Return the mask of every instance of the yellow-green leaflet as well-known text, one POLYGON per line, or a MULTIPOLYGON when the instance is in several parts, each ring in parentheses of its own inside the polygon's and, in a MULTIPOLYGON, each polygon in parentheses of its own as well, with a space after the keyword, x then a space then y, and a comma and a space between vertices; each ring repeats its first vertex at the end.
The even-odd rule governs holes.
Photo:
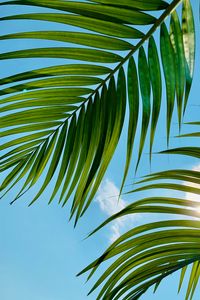
POLYGON ((183 0, 182 15, 182 22, 183 42, 184 46, 185 62, 186 82, 186 86, 184 104, 184 112, 185 112, 191 87, 192 83, 194 70, 195 54, 195 33, 194 18, 192 8, 190 1, 191 0, 183 0))
POLYGON ((190 156, 198 158, 200 157, 200 148, 198 147, 179 147, 181 148, 176 148, 163 151, 159 152, 162 154, 176 154, 190 156))
POLYGON ((150 159, 151 161, 152 153, 153 143, 158 120, 160 112, 161 105, 162 89, 162 84, 161 75, 160 64, 157 50, 155 41, 153 37, 151 37, 149 41, 148 50, 148 59, 150 76, 153 95, 152 117, 151 123, 150 144, 150 159))
POLYGON ((30 135, 22 137, 19 138, 6 143, 1 146, 0 145, 0 150, 4 150, 4 149, 12 147, 17 145, 36 140, 43 137, 50 135, 53 131, 51 130, 47 130, 49 131, 44 131, 32 134, 33 135, 30 135))
MULTIPOLYGON (((198 279, 196 282, 196 276, 199 271, 199 262, 195 262, 192 267, 192 268, 190 276, 187 290, 185 300, 191 299, 192 293, 193 288, 195 289, 196 286, 198 282, 198 279)), ((199 280, 199 277, 198 278, 199 280)))
POLYGON ((187 266, 186 266, 183 268, 182 269, 180 277, 180 280, 178 290, 178 292, 180 292, 183 282, 187 268, 187 266))
POLYGON ((142 125, 140 139, 139 149, 138 154, 138 158, 136 166, 136 172, 141 158, 141 157, 145 142, 148 128, 149 124, 151 111, 150 94, 151 90, 150 81, 149 69, 145 52, 143 47, 141 47, 139 51, 138 65, 138 69, 140 82, 140 87, 142 99, 142 125))
POLYGON ((63 181, 69 162, 72 152, 73 143, 74 135, 76 132, 76 119, 75 114, 71 120, 66 137, 62 160, 58 177, 54 188, 53 192, 49 201, 49 205, 50 204, 58 191, 63 181))
POLYGON ((0 55, 0 60, 14 59, 29 58, 55 58, 72 59, 76 60, 105 63, 115 63, 120 61, 122 57, 117 54, 101 50, 87 49, 81 48, 59 47, 55 47, 53 48, 40 48, 34 49, 20 50, 12 52, 2 53, 0 55))
POLYGON ((129 193, 141 191, 152 189, 169 189, 181 191, 193 193, 200 194, 200 188, 197 188, 185 185, 178 184, 166 183, 161 183, 157 184, 153 184, 145 186, 143 186, 139 188, 137 188, 127 193, 129 193))
POLYGON ((0 4, 0 5, 11 4, 9 5, 16 4, 22 5, 29 4, 35 6, 46 7, 74 13, 80 15, 86 16, 103 20, 109 21, 113 21, 117 23, 133 24, 140 25, 144 25, 151 24, 155 22, 155 18, 148 14, 141 12, 137 10, 131 10, 124 8, 119 8, 115 6, 104 5, 104 6, 75 1, 64 1, 66 2, 55 0, 51 0, 51 2, 44 0, 31 0, 25 1, 27 0, 19 1, 14 1, 4 2, 0 4))
POLYGON ((0 19, 0 21, 13 20, 37 20, 54 22, 69 25, 80 27, 86 29, 108 35, 120 38, 129 38, 134 39, 141 38, 145 35, 141 31, 129 26, 96 18, 70 14, 54 13, 42 13, 38 14, 22 14, 4 17, 0 19))
MULTIPOLYGON (((141 10, 157 10, 167 8, 168 5, 169 4, 164 1, 158 0, 153 0, 149 2, 145 1, 135 0, 136 1, 128 0, 123 0, 123 2, 120 0, 116 0, 115 3, 115 5, 120 7, 122 6, 130 8, 133 8, 141 10)), ((91 2, 95 2, 99 3, 112 5, 114 1, 110 0, 90 0, 91 2)))
POLYGON ((88 86, 93 85, 100 84, 102 80, 100 78, 81 76, 65 76, 61 77, 57 77, 49 79, 44 79, 32 81, 30 82, 17 85, 4 89, 1 90, 1 95, 5 95, 18 92, 22 92, 25 90, 27 91, 42 88, 62 87, 73 86, 88 86))
POLYGON ((85 111, 85 107, 83 106, 79 114, 77 122, 76 129, 74 133, 75 135, 72 140, 72 146, 70 146, 71 153, 70 154, 70 160, 69 165, 67 171, 65 175, 64 182, 60 198, 59 202, 61 202, 64 196, 67 189, 72 178, 73 173, 74 173, 78 158, 79 158, 79 154, 81 150, 82 141, 83 137, 83 131, 84 127, 83 124, 85 117, 86 112, 85 111))
POLYGON ((5 130, 0 133, 0 137, 9 136, 9 135, 13 135, 21 133, 26 133, 39 130, 43 130, 53 128, 60 125, 60 122, 55 122, 51 121, 53 122, 39 123, 38 123, 30 125, 26 125, 15 128, 9 129, 10 130, 5 130))
POLYGON ((95 155, 99 145, 100 137, 102 133, 102 132, 99 131, 99 125, 96 121, 94 116, 99 115, 100 113, 100 102, 99 97, 100 96, 96 95, 94 102, 92 111, 90 112, 91 116, 89 116, 88 125, 91 126, 92 130, 91 129, 90 137, 88 141, 89 143, 84 165, 82 169, 82 173, 80 177, 77 189, 74 198, 74 204, 72 214, 77 205, 77 202, 79 202, 77 213, 81 212, 83 206, 86 198, 84 193, 87 187, 86 185, 89 184, 92 179, 88 176, 91 174, 90 171, 95 155))
POLYGON ((60 31, 39 31, 37 32, 25 32, 6 35, 0 37, 0 40, 15 39, 31 39, 35 38, 39 39, 52 40, 63 42, 71 43, 88 46, 90 47, 111 50, 121 50, 121 51, 133 49, 133 45, 123 40, 118 39, 99 35, 93 34, 83 33, 60 31))
POLYGON ((2 84, 13 83, 24 80, 26 80, 38 78, 42 78, 65 75, 79 75, 92 76, 108 74, 111 70, 108 67, 95 65, 85 64, 69 64, 67 65, 61 65, 48 67, 20 73, 6 77, 4 77, 1 81, 2 84))
POLYGON ((174 53, 175 63, 176 84, 176 88, 177 104, 178 116, 179 128, 180 130, 182 120, 182 116, 183 100, 185 85, 186 80, 185 73, 185 60, 184 53, 183 38, 182 34, 181 27, 177 13, 175 10, 172 14, 171 18, 170 27, 170 40, 171 38, 174 53))
POLYGON ((166 25, 164 22, 161 26, 160 37, 160 47, 162 62, 164 73, 166 85, 167 105, 167 131, 167 144, 169 144, 169 139, 171 124, 172 116, 174 107, 175 95, 175 64, 172 46, 170 40, 166 25))
MULTIPOLYGON (((86 95, 92 92, 92 90, 88 88, 79 88, 75 89, 71 88, 51 88, 47 89, 41 89, 34 91, 26 91, 22 93, 4 98, 1 100, 1 104, 3 104, 20 100, 43 99, 41 100, 47 99, 51 99, 57 97, 55 98, 65 97, 67 102, 68 97, 69 98, 70 98, 78 96, 86 95)), ((5 95, 3 92, 2 96, 5 95)), ((1 95, 1 90, 0 93, 1 95)))
POLYGON ((120 195, 121 193, 124 185, 128 172, 131 160, 135 136, 138 123, 139 105, 139 93, 138 78, 136 66, 135 62, 133 57, 129 60, 128 70, 127 83, 128 87, 128 91, 129 113, 129 117, 128 134, 127 145, 126 162, 124 171, 124 175, 121 186, 120 191, 120 195))

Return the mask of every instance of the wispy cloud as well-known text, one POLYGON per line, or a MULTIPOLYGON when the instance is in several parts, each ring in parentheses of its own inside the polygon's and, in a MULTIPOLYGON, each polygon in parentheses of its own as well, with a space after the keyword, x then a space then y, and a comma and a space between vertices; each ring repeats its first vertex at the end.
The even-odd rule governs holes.
MULTIPOLYGON (((97 195, 96 200, 99 204, 100 208, 108 217, 118 212, 126 207, 128 203, 124 200, 121 197, 118 202, 118 200, 119 190, 112 180, 106 179, 102 184, 99 189, 97 195)), ((122 233, 129 228, 133 227, 133 223, 138 219, 138 215, 128 215, 117 219, 113 221, 111 225, 110 226, 110 242, 114 241, 121 236, 122 233)))
MULTIPOLYGON (((200 196, 196 194, 190 193, 185 193, 185 198, 189 200, 200 201, 200 196)), ((200 184, 194 183, 187 183, 187 185, 192 186, 190 187, 199 188, 200 190, 200 184)), ((200 172, 200 164, 197 165, 192 168, 193 171, 197 171, 200 172)))

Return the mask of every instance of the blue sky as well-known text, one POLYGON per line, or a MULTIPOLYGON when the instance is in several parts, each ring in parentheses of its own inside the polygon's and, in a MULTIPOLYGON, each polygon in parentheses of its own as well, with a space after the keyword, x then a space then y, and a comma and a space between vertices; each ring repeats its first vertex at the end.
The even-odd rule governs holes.
MULTIPOLYGON (((9 205, 17 190, 12 191, 0 204, 0 299, 5 300, 69 300, 93 300, 97 298, 95 293, 87 298, 86 295, 95 279, 85 285, 85 277, 78 278, 74 275, 99 255, 109 244, 114 235, 127 229, 132 226, 143 223, 148 217, 144 215, 128 218, 124 221, 112 224, 100 232, 94 237, 83 241, 84 237, 97 225, 116 209, 114 203, 117 199, 109 197, 115 195, 118 190, 122 177, 124 163, 126 134, 124 130, 118 149, 108 170, 103 184, 93 204, 74 231, 73 223, 68 223, 70 202, 63 210, 55 201, 52 205, 47 206, 48 196, 52 187, 46 190, 37 203, 29 208, 27 207, 32 195, 31 191, 12 206, 9 205)), ((183 299, 184 290, 177 296, 178 275, 176 274, 163 282, 155 295, 150 291, 140 299, 144 300, 154 300, 183 299)), ((199 120, 200 107, 192 106, 199 102, 199 75, 198 68, 200 64, 199 57, 199 26, 197 26, 197 54, 195 78, 185 121, 199 120)), ((185 168, 190 168, 198 165, 198 161, 192 158, 176 157, 161 157, 154 154, 151 171, 156 171, 177 166, 185 168)), ((32 60, 28 59, 22 64, 16 60, 5 61, 1 62, 0 76, 4 77, 9 74, 21 71, 48 65, 50 60, 32 60)), ((40 30, 40 25, 35 26, 34 22, 20 22, 16 23, 10 22, 4 22, 0 29, 0 34, 11 32, 29 30, 40 30)), ((160 120, 154 147, 154 151, 165 149, 165 123, 160 120)), ((138 172, 137 177, 150 173, 150 168, 148 161, 148 155, 144 153, 138 172)), ((14 49, 21 49, 29 47, 37 47, 39 42, 24 40, 16 40, 14 49)), ((5 41, 0 43, 2 52, 11 51, 13 47, 13 41, 5 41)), ((141 195, 137 194, 122 198, 121 207, 127 203, 137 199, 141 195)), ((171 146, 185 145, 184 141, 171 137, 171 146)), ((196 19, 198 25, 198 1, 192 0, 196 19)), ((134 180, 134 170, 129 176, 126 184, 132 184, 134 180)), ((173 124, 173 135, 178 134, 176 118, 173 124)), ((183 133, 197 129, 183 125, 183 133)), ((4 15, 8 14, 8 8, 4 7, 0 14, 4 15)), ((50 24, 44 28, 53 29, 56 24, 50 24)), ((12 12, 19 13, 17 7, 13 7, 12 12)), ((66 29, 66 26, 59 25, 59 29, 66 29)), ((44 46, 47 42, 41 41, 39 45, 44 46)), ((157 217, 148 216, 151 221, 157 217)), ((132 186, 126 186, 127 191, 132 186)), ((198 144, 194 139, 193 145, 198 144)), ((157 192, 151 191, 152 196, 157 192)), ((41 9, 34 9, 34 11, 41 11, 41 9)), ((48 45, 55 45, 52 41, 48 45)), ((163 101, 166 98, 163 92, 163 101)), ((20 14, 24 10, 20 8, 20 14)), ((147 146, 144 152, 148 152, 147 146)), ((174 192, 168 195, 174 196, 174 192)), ((194 300, 198 299, 197 294, 194 300)))

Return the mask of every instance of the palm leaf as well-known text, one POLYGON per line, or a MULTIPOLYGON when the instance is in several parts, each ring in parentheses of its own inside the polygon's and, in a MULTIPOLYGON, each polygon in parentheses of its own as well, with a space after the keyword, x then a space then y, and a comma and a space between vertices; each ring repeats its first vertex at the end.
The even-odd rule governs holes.
MULTIPOLYGON (((183 220, 163 221, 152 223, 148 223, 142 226, 137 227, 124 234, 106 250, 104 254, 83 270, 79 275, 91 270, 88 279, 93 275, 97 268, 105 261, 115 256, 120 255, 106 270, 94 286, 91 291, 92 292, 104 282, 104 284, 99 294, 98 299, 136 299, 145 292, 151 286, 155 284, 155 289, 164 278, 175 271, 182 269, 179 287, 179 292, 185 276, 187 266, 192 264, 191 272, 185 299, 192 299, 200 277, 199 266, 199 250, 192 254, 188 248, 190 243, 187 237, 186 228, 178 229, 176 233, 176 226, 184 225, 189 226, 194 223, 199 224, 199 221, 189 220, 183 220), (163 230, 163 226, 169 226, 174 226, 173 230, 163 230), (152 232, 153 228, 158 228, 156 235, 152 232), (187 246, 182 244, 182 233, 184 242, 188 242, 187 246), (167 252, 172 251, 176 248, 174 253, 167 252), (146 234, 141 236, 141 232, 146 234), (187 258, 188 250, 190 254, 187 258), (159 231, 162 230, 162 235, 159 231)), ((199 219, 199 202, 191 199, 162 197, 148 197, 134 202, 119 212, 109 218, 96 228, 90 235, 92 235, 106 225, 116 219, 131 214, 144 213, 182 215, 188 218, 195 217, 199 219)), ((182 191, 199 195, 200 191, 199 187, 194 187, 200 183, 200 172, 193 170, 176 169, 159 172, 145 176, 145 178, 137 183, 142 184, 141 188, 136 188, 128 193, 132 195, 133 192, 148 191, 151 189, 162 189, 182 191), (155 183, 144 185, 150 181, 164 181, 164 183, 155 183), (167 182, 166 179, 175 180, 176 183, 167 182)), ((197 157, 198 148, 189 147, 166 150, 161 153, 170 153, 181 154, 197 157), (183 153, 183 149, 188 151, 183 153)), ((191 230, 191 238, 197 231, 191 230)), ((192 241, 191 248, 195 246, 192 241)))
MULTIPOLYGON (((199 247, 198 243, 199 227, 199 221, 187 220, 172 220, 168 221, 162 221, 154 223, 149 223, 133 229, 124 234, 118 239, 106 250, 104 254, 82 271, 79 275, 90 270, 92 275, 101 263, 113 257, 118 256, 115 260, 103 274, 91 290, 91 292, 103 282, 105 282, 97 299, 122 299, 138 299, 138 293, 143 294, 148 288, 161 280, 170 274, 194 262, 199 260, 199 247), (179 243, 176 242, 178 238, 179 243)), ((177 214, 182 214, 182 211, 177 210, 177 214)), ((190 209, 184 209, 190 214, 190 209)), ((143 205, 140 206, 142 211, 143 205)), ((138 207, 140 205, 138 200, 138 207)))
MULTIPOLYGON (((199 221, 189 220, 171 220, 145 224, 135 228, 124 234, 119 238, 106 250, 104 254, 82 271, 79 275, 91 269, 90 278, 99 266, 106 260, 118 255, 120 255, 103 274, 91 290, 91 292, 104 282, 104 284, 99 294, 98 299, 138 299, 138 295, 142 295, 151 286, 155 284, 158 285, 163 278, 176 271, 182 268, 179 290, 181 288, 187 266, 195 262, 192 268, 185 300, 192 299, 194 293, 200 276, 199 269, 199 249, 195 254, 195 244, 193 239, 193 235, 197 234, 198 230, 191 230, 188 236, 186 232, 192 224, 199 224, 199 221), (193 254, 188 248, 190 243, 189 238, 193 240, 190 248, 194 250, 193 254), (174 229, 165 230, 169 226, 174 229), (175 228, 183 225, 182 229, 175 228), (155 228, 159 229, 154 233, 155 228)), ((142 213, 150 213, 180 215, 199 218, 199 202, 192 200, 179 198, 159 197, 151 197, 142 199, 134 202, 118 213, 110 217, 92 232, 91 235, 115 219, 129 214, 142 213)), ((188 181, 192 183, 199 183, 200 174, 198 171, 182 170, 170 170, 152 174, 139 183, 155 180, 162 180, 168 178, 172 180, 181 180, 188 181)), ((153 184, 133 191, 143 190, 153 188, 160 188, 164 187, 168 189, 173 188, 199 194, 199 189, 185 185, 164 183, 166 184, 153 184)))
MULTIPOLYGON (((162 89, 165 88, 167 97, 166 118, 166 142, 169 143, 175 99, 177 102, 177 118, 180 129, 183 115, 186 109, 193 76, 195 53, 195 35, 193 15, 190 0, 174 0, 169 3, 159 0, 148 1, 116 0, 114 4, 112 0, 87 1, 83 2, 56 0, 14 0, 1 2, 0 6, 17 6, 46 8, 48 12, 11 15, 0 18, 1 22, 31 20, 38 24, 42 21, 74 26, 77 30, 67 30, 19 32, 2 35, 1 40, 29 39, 54 41, 55 47, 48 46, 9 51, 0 54, 0 60, 47 58, 62 59, 62 65, 49 66, 10 75, 3 78, 0 91, 1 101, 0 111, 2 114, 0 127, 4 130, 0 135, 7 139, 0 148, 3 152, 0 158, 0 170, 7 173, 0 188, 4 196, 22 180, 22 187, 13 200, 12 204, 42 179, 42 174, 46 171, 46 176, 39 190, 34 195, 30 205, 36 201, 52 181, 54 174, 58 174, 49 202, 60 192, 59 201, 64 206, 72 196, 71 218, 75 216, 75 225, 88 208, 94 197, 117 147, 123 129, 127 102, 129 106, 129 116, 126 163, 120 193, 121 193, 128 173, 137 132, 139 132, 139 145, 135 163, 135 172, 139 165, 149 132, 150 162, 158 122, 162 107, 162 89), (156 45, 154 32, 160 28, 160 48, 156 45), (174 10, 182 2, 182 17, 174 10), (165 19, 171 15, 170 27, 166 26, 165 19), (153 16, 152 11, 157 11, 158 19, 153 16), (137 116, 142 111, 142 122, 137 116), (160 81, 164 74, 164 84, 160 81), (60 42, 67 43, 60 47, 60 42), (78 61, 72 64, 69 60, 78 61), (148 41, 147 51, 145 45, 148 41)), ((199 221, 189 220, 163 221, 138 227, 127 232, 109 247, 103 255, 82 272, 91 270, 90 277, 104 260, 119 255, 115 262, 109 267, 96 283, 91 292, 107 279, 97 299, 138 299, 151 286, 155 284, 157 288, 162 279, 178 270, 183 269, 180 283, 181 287, 187 265, 193 264, 187 292, 186 299, 192 298, 199 279, 199 221)), ((186 201, 181 198, 152 197, 142 199, 133 203, 100 225, 94 232, 116 218, 133 213, 155 213, 179 215, 190 217, 199 216, 193 209, 198 206, 194 200, 186 201)), ((200 188, 190 187, 189 183, 199 183, 199 173, 187 170, 171 170, 150 175, 139 183, 144 183, 152 180, 171 179, 187 182, 189 184, 171 183, 153 183, 134 189, 134 192, 158 188, 163 188, 200 194, 200 188)), ((161 154, 180 154, 199 158, 200 152, 199 147, 182 147, 162 151, 161 154)), ((190 133, 190 137, 199 136, 198 133, 190 133)))
MULTIPOLYGON (((51 202, 63 183, 60 200, 65 204, 72 192, 76 190, 72 208, 72 215, 77 212, 77 219, 86 210, 95 194, 116 148, 122 130, 125 113, 126 96, 124 75, 121 68, 116 88, 113 75, 130 59, 130 65, 128 79, 130 117, 127 150, 127 158, 122 189, 128 172, 136 129, 139 125, 137 118, 133 120, 138 114, 139 108, 139 100, 137 82, 140 83, 142 97, 143 121, 141 127, 141 140, 137 163, 137 167, 141 157, 152 112, 151 137, 150 147, 152 152, 153 142, 160 110, 161 99, 161 79, 158 51, 152 35, 162 22, 173 10, 180 1, 174 1, 169 5, 163 1, 153 1, 153 3, 128 1, 122 5, 118 2, 114 5, 108 1, 95 3, 71 1, 32 1, 1 1, 1 6, 23 5, 49 8, 53 9, 51 13, 13 15, 2 17, 0 21, 19 20, 31 20, 62 23, 88 29, 94 33, 83 32, 63 31, 18 32, 1 36, 1 40, 13 39, 40 39, 71 43, 88 47, 77 48, 67 47, 49 47, 12 51, 0 54, 0 60, 34 58, 60 58, 78 60, 77 64, 66 64, 47 67, 15 74, 2 79, 1 100, 1 111, 3 115, 1 119, 2 136, 12 136, 19 133, 25 134, 24 138, 19 138, 6 142, 2 149, 14 148, 1 156, 1 169, 5 170, 13 167, 17 170, 17 164, 21 165, 22 161, 30 167, 24 174, 29 178, 22 191, 27 190, 35 184, 40 177, 37 173, 40 163, 40 153, 44 150, 43 156, 48 158, 41 169, 48 168, 49 179, 43 183, 43 187, 33 200, 34 202, 51 180, 57 168, 55 168, 64 154, 63 149, 59 144, 64 127, 66 132, 66 149, 69 162, 64 161, 64 166, 60 170, 62 180, 58 180, 49 202, 51 202), (95 118, 98 114, 102 117, 99 121, 109 123, 91 131, 90 126, 86 126, 83 132, 79 132, 83 127, 85 122, 96 123, 95 118), (133 62, 133 55, 138 49, 140 54, 138 63, 139 77, 133 62), (152 10, 162 10, 159 20, 148 13, 152 10), (143 47, 144 42, 149 39, 148 61, 143 47), (150 87, 151 83, 154 97, 153 110, 151 113, 150 87), (98 65, 97 63, 118 63, 113 70, 105 65, 98 65), (144 35, 142 25, 153 24, 149 31, 144 35), (32 162, 32 166, 28 164, 29 156, 38 153, 36 159, 32 162), (77 142, 70 139, 71 130, 77 133, 77 142), (115 50, 127 50, 128 54, 121 56, 115 50), (141 25, 141 30, 134 28, 129 25, 141 25), (133 39, 140 39, 136 45, 131 44, 133 39), (31 168, 37 170, 35 174, 30 176, 31 168), (48 156, 48 143, 53 145, 48 156), (115 102, 105 100, 111 97, 115 97, 115 102), (75 116, 78 123, 70 125, 75 116), (131 43, 122 39, 131 37, 131 43), (85 163, 76 161, 85 157, 85 163), (116 110, 111 112, 112 105, 116 105, 116 110), (81 64, 80 61, 88 61, 90 64, 81 64), (108 101, 105 109, 103 101, 108 101), (133 91, 131 86, 132 78, 134 86, 133 91), (108 92, 104 87, 107 81, 108 92), (57 8, 61 13, 53 12, 57 8), (97 134, 96 142, 92 141, 97 134), (121 119, 118 125, 116 119, 121 119), (74 174, 73 180, 69 174, 74 174), (156 83, 160 86, 157 90, 156 83), (65 127, 68 122, 70 127, 65 127), (156 65, 152 63, 156 59, 156 65), (74 156, 71 152, 77 152, 74 156), (9 88, 4 86, 10 84, 9 88), (26 186, 27 182, 31 185, 26 186), (33 125, 32 129, 29 124, 33 125), (106 136, 105 140, 102 135, 106 136)), ((185 32, 192 30, 191 26, 185 26, 185 32)), ((21 190, 16 198, 23 194, 21 190)), ((168 128, 171 121, 168 117, 168 128)), ((12 183, 11 179, 5 182, 12 183)), ((164 65, 170 62, 166 60, 164 65)), ((8 186, 4 184, 2 189, 8 186)))

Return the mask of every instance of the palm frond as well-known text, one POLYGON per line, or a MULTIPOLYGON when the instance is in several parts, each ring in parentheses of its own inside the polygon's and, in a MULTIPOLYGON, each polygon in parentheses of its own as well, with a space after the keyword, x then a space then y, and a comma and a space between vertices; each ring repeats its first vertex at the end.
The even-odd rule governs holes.
MULTIPOLYGON (((176 271, 199 260, 199 246, 198 241, 200 221, 188 220, 171 220, 145 224, 135 228, 124 234, 111 245, 102 255, 78 275, 91 270, 89 278, 93 275, 101 263, 113 257, 118 256, 115 260, 106 270, 94 286, 91 291, 92 292, 104 282, 104 284, 97 298, 98 299, 138 299, 150 287, 155 284, 160 282, 164 278, 176 271)), ((191 209, 186 208, 183 211, 191 215, 191 209)), ((151 206, 151 199, 147 199, 148 206, 151 206)), ((142 209, 143 205, 141 200, 141 208, 138 200, 138 207, 142 209)), ((177 209, 177 214, 182 214, 181 210, 177 209)))
MULTIPOLYGON (((47 172, 39 190, 35 193, 30 205, 36 201, 52 181, 54 175, 58 173, 53 191, 48 200, 50 204, 59 192, 59 202, 64 206, 72 195, 71 218, 75 216, 75 224, 88 208, 96 193, 118 144, 124 124, 127 103, 129 107, 127 150, 125 168, 120 193, 121 194, 128 173, 137 132, 139 132, 139 148, 135 162, 135 171, 138 168, 149 132, 150 162, 158 122, 162 107, 162 91, 164 86, 167 100, 166 111, 166 141, 168 146, 175 103, 177 103, 177 117, 180 130, 183 116, 186 109, 194 71, 195 49, 195 37, 194 20, 190 0, 174 0, 169 3, 160 0, 144 1, 127 0, 123 1, 99 0, 81 2, 56 0, 1 1, 0 6, 29 8, 28 13, 0 17, 1 22, 32 20, 35 24, 54 23, 72 26, 76 29, 46 30, 9 33, 0 37, 1 41, 21 39, 30 39, 56 42, 56 47, 47 46, 10 51, 0 54, 0 60, 44 58, 62 59, 62 65, 57 64, 12 74, 2 79, 0 92, 2 117, 0 126, 3 130, 0 135, 6 141, 1 145, 0 172, 6 171, 6 175, 1 185, 2 197, 22 180, 22 186, 12 203, 21 197, 41 180, 43 172, 47 172), (156 43, 154 33, 160 28, 160 48, 156 43), (41 13, 29 12, 35 7, 48 9, 41 13), (182 3, 182 15, 178 14, 175 9, 182 3), (157 11, 158 18, 152 15, 152 11, 157 11), (164 22, 170 16, 170 25, 164 22), (142 122, 138 117, 140 111, 142 116, 142 122), (60 42, 68 44, 60 46, 60 42), (164 74, 164 84, 161 82, 164 74)), ((133 229, 123 235, 107 249, 101 257, 87 267, 82 273, 91 270, 90 278, 101 263, 109 258, 119 255, 115 262, 109 267, 96 283, 91 292, 104 282, 104 286, 96 299, 138 299, 153 284, 157 288, 162 279, 176 271, 182 269, 180 284, 181 288, 187 266, 193 264, 185 300, 192 298, 200 275, 199 234, 200 222, 193 220, 171 220, 147 224, 133 229)), ((190 217, 199 217, 199 213, 194 209, 199 205, 196 201, 179 198, 159 197, 149 197, 134 202, 99 226, 93 233, 116 218, 129 214, 140 213, 153 213, 179 215, 190 217)), ((199 183, 199 172, 186 170, 169 170, 150 175, 141 181, 143 187, 135 188, 133 192, 159 188, 163 188, 200 194, 200 188, 190 187, 190 183, 199 183), (150 181, 166 179, 164 183, 148 183, 150 181), (186 182, 168 183, 167 179, 186 182)), ((159 154, 176 154, 200 158, 200 147, 188 147, 166 149, 159 154)), ((192 133, 183 136, 198 137, 200 133, 192 133)))
MULTIPOLYGON (((179 289, 181 288, 186 270, 186 266, 190 265, 194 262, 192 269, 185 299, 192 299, 200 277, 199 268, 199 249, 195 250, 196 248, 194 239, 199 230, 196 230, 200 222, 190 218, 199 218, 199 202, 191 199, 162 197, 151 197, 142 199, 134 202, 118 213, 109 218, 93 231, 90 236, 112 221, 125 215, 141 213, 166 214, 185 216, 191 219, 183 220, 174 220, 149 223, 130 230, 119 238, 96 260, 81 272, 79 275, 91 270, 88 280, 92 276, 98 267, 105 261, 115 256, 118 256, 112 264, 106 270, 94 286, 91 291, 92 292, 104 282, 97 299, 138 299, 150 287, 155 284, 159 285, 162 279, 182 268, 179 289), (195 230, 191 229, 192 224, 198 225, 195 230)), ((166 179, 167 178, 188 181, 199 184, 199 179, 200 173, 196 171, 182 170, 178 173, 176 169, 153 174, 143 181, 166 179)), ((200 193, 200 189, 181 184, 177 185, 169 184, 158 184, 150 185, 146 188, 141 188, 141 190, 164 187, 168 189, 172 188, 198 194, 200 193)))
MULTIPOLYGON (((135 201, 119 212, 110 217, 89 234, 92 235, 115 219, 132 214, 145 213, 161 215, 185 216, 187 220, 173 220, 148 223, 130 230, 119 238, 96 260, 82 271, 79 275, 91 270, 88 279, 92 276, 98 267, 105 261, 115 256, 119 256, 115 260, 106 270, 94 286, 91 291, 92 292, 104 282, 97 299, 138 299, 150 287, 154 284, 156 289, 162 280, 169 275, 181 269, 181 274, 179 288, 180 292, 185 275, 187 266, 192 265, 188 286, 186 293, 185 300, 192 299, 200 278, 199 263, 199 250, 195 250, 195 242, 192 241, 191 247, 194 251, 192 254, 188 248, 190 243, 189 239, 195 236, 199 230, 191 230, 190 238, 186 232, 192 224, 200 224, 195 218, 199 219, 200 215, 199 210, 199 201, 182 197, 183 198, 158 197, 148 197, 135 201), (173 228, 166 230, 165 226, 173 228), (177 226, 184 226, 178 229, 177 226)), ((200 171, 181 169, 174 169, 146 175, 142 181, 136 182, 143 185, 127 193, 131 195, 135 192, 145 191, 149 192, 150 189, 159 189, 174 190, 199 195, 200 171), (170 182, 175 180, 175 183, 170 182)), ((166 150, 161 153, 169 153, 199 157, 199 147, 186 147, 166 150)))
POLYGON ((183 24, 184 32, 182 33, 177 15, 173 12, 170 37, 163 21, 181 1, 175 0, 171 4, 158 0, 152 2, 128 1, 122 5, 120 1, 113 5, 110 1, 94 1, 89 2, 65 1, 58 0, 52 1, 26 0, 24 1, 3 1, 0 5, 9 7, 13 5, 34 6, 52 9, 51 13, 33 13, 4 16, 0 21, 25 20, 52 22, 75 26, 76 32, 66 30, 19 32, 8 34, 1 36, 1 40, 30 39, 49 40, 77 44, 83 47, 50 47, 12 51, 0 54, 0 60, 34 58, 60 58, 78 60, 77 64, 66 64, 47 67, 15 74, 2 79, 1 100, 1 111, 4 115, 1 119, 2 137, 9 135, 13 140, 5 143, 2 148, 7 152, 1 156, 1 171, 13 168, 1 187, 2 191, 11 184, 17 184, 16 176, 20 180, 26 177, 25 184, 14 201, 33 186, 39 179, 43 171, 47 168, 48 176, 40 190, 31 203, 37 199, 48 184, 59 167, 60 176, 49 202, 53 199, 63 184, 60 200, 64 205, 74 190, 75 194, 72 209, 72 215, 77 212, 77 219, 87 208, 96 192, 117 145, 121 132, 125 115, 126 95, 126 85, 122 67, 129 60, 128 82, 129 120, 129 131, 127 145, 127 159, 122 184, 122 190, 129 168, 136 129, 141 126, 140 144, 136 170, 140 160, 146 138, 148 127, 151 126, 150 153, 152 153, 153 142, 161 105, 161 67, 157 48, 153 36, 154 31, 161 25, 161 52, 168 97, 167 130, 169 139, 171 119, 174 104, 175 92, 175 78, 179 111, 179 121, 181 121, 183 90, 186 86, 186 80, 179 81, 185 77, 185 65, 190 71, 190 84, 192 79, 194 55, 194 37, 193 16, 189 1, 183 1, 183 24), (178 77, 172 78, 172 67, 181 60, 182 65, 178 77), (161 16, 157 19, 148 13, 153 10, 161 10, 161 16), (138 71, 132 55, 139 49, 138 71), (140 108, 143 112, 143 120, 140 126, 137 116, 140 108), (148 55, 142 46, 149 38, 148 55), (145 34, 142 26, 152 24, 150 30, 145 34), (97 118, 105 124, 97 128, 95 124, 97 118), (138 83, 140 87, 142 98, 142 105, 140 105, 138 83), (14 138, 17 133, 24 133, 24 138, 14 138), (117 86, 114 76, 120 69, 117 86), (153 93, 153 103, 151 104, 150 91, 152 86, 153 93), (116 63, 114 69, 107 66, 108 63, 116 63), (87 32, 79 31, 81 27, 94 33, 87 32), (119 55, 119 51, 129 51, 124 55, 119 55), (141 30, 134 28, 133 25, 141 25, 141 30), (132 44, 133 39, 139 39, 136 45, 132 44), (24 170, 19 177, 17 170, 24 170), (94 124, 92 128, 86 122, 94 124), (79 61, 90 62, 83 64, 79 61), (58 165, 62 158, 61 167, 58 165), (130 42, 123 38, 130 38, 130 42), (71 138, 72 133, 75 138, 71 138), (7 150, 12 147, 11 151, 7 150))

